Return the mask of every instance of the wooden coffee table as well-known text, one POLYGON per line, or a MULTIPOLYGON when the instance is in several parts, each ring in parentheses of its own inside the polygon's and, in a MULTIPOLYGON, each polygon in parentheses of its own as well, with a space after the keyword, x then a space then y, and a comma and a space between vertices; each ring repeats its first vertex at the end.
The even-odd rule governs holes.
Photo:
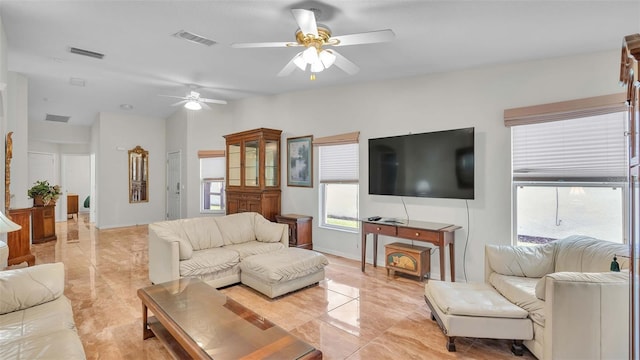
POLYGON ((307 343, 302 341, 263 317, 257 314, 198 279, 192 278, 183 278, 177 280, 140 289, 137 292, 142 302, 143 322, 143 339, 155 336, 160 339, 170 353, 177 359, 214 359, 218 360, 231 359, 322 359, 322 353, 307 343), (148 311, 152 312, 154 316, 148 316, 148 311))

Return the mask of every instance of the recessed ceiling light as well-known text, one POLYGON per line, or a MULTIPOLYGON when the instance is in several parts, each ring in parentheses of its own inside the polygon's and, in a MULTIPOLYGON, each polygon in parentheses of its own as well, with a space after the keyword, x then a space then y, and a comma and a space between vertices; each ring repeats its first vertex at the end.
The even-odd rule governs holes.
POLYGON ((131 110, 133 109, 133 105, 129 104, 121 104, 120 107, 121 109, 126 110, 131 110))

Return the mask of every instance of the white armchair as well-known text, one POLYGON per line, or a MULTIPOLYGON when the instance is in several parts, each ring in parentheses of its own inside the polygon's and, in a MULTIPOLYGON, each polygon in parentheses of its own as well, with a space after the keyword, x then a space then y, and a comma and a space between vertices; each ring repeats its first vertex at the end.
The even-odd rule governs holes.
POLYGON ((529 246, 507 246, 487 245, 485 251, 485 281, 490 284, 503 296, 511 302, 528 311, 534 330, 534 338, 523 343, 539 359, 628 359, 629 280, 628 259, 618 257, 622 272, 610 272, 610 265, 614 255, 628 255, 628 246, 582 236, 572 236, 546 245, 529 246))

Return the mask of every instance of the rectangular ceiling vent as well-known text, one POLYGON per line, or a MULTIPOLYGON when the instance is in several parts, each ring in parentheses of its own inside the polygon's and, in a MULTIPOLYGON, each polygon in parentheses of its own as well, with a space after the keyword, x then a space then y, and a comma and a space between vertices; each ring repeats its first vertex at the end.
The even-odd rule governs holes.
POLYGON ((215 44, 216 42, 212 40, 192 33, 187 31, 181 30, 174 34, 173 35, 173 36, 192 42, 205 45, 207 46, 211 46, 215 44))
POLYGON ((69 121, 70 117, 70 116, 55 115, 51 114, 46 114, 45 120, 47 121, 51 121, 56 122, 66 123, 69 121))
POLYGON ((90 57, 99 59, 103 59, 104 55, 100 53, 87 50, 73 47, 71 47, 69 52, 76 54, 90 57))

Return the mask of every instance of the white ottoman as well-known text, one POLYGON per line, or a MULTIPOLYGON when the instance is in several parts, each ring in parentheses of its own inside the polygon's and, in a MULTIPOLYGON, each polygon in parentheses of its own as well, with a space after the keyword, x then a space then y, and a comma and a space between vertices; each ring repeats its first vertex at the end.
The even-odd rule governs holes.
POLYGON ((482 283, 460 283, 429 281, 425 286, 425 300, 432 312, 432 320, 436 320, 447 338, 447 350, 455 351, 455 337, 467 337, 501 339, 514 339, 511 351, 520 357, 523 353, 522 341, 533 339, 533 326, 527 311, 510 302, 497 292, 492 286, 482 283))
POLYGON ((240 275, 242 283, 272 298, 315 284, 325 278, 324 267, 329 263, 325 256, 315 251, 298 248, 286 248, 273 252, 254 255, 244 258, 240 264, 241 273, 240 275))

